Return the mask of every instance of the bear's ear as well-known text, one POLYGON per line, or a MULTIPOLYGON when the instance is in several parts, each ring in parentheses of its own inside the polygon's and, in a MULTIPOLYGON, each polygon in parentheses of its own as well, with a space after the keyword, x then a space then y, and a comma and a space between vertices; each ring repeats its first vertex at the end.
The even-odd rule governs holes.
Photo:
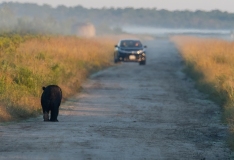
POLYGON ((42 88, 44 91, 46 87, 43 86, 42 88))

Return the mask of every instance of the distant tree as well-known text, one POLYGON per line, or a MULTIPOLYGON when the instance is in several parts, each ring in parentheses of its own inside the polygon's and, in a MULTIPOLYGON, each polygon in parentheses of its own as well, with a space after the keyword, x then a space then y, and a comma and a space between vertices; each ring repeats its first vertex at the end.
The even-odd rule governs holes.
POLYGON ((210 11, 210 12, 198 10, 193 12, 188 10, 180 11, 169 11, 164 9, 158 10, 157 8, 147 9, 142 8, 136 9, 130 7, 126 8, 106 8, 98 9, 92 8, 88 9, 81 6, 68 7, 60 4, 58 7, 54 8, 47 4, 41 5, 30 3, 5 2, 0 4, 0 33, 4 30, 10 31, 15 30, 23 32, 37 32, 42 33, 65 34, 72 34, 72 28, 75 24, 91 22, 95 26, 97 34, 102 32, 108 33, 121 32, 121 27, 128 25, 160 27, 173 28, 199 28, 228 29, 232 30, 234 27, 233 18, 234 20, 234 14, 217 10, 210 11))

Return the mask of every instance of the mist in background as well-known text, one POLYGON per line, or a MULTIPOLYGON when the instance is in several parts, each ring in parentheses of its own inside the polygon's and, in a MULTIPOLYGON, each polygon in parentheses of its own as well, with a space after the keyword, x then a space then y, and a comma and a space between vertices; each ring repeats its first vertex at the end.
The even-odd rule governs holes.
POLYGON ((121 34, 125 33, 144 34, 149 34, 158 36, 176 34, 198 34, 203 35, 230 36, 234 28, 233 18, 234 20, 234 13, 223 12, 218 10, 206 11, 196 10, 198 11, 190 11, 186 10, 182 11, 169 11, 164 9, 150 8, 146 9, 142 8, 104 8, 100 9, 90 8, 85 8, 81 6, 77 6, 69 7, 62 5, 55 7, 46 4, 42 5, 27 3, 5 2, 0 4, 0 33, 38 34, 55 34, 72 35, 92 37, 97 35, 110 34, 121 34))

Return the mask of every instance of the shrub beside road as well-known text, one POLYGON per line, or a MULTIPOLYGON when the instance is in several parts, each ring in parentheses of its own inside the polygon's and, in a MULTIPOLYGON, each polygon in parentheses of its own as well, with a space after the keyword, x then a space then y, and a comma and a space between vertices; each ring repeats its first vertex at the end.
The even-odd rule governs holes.
POLYGON ((19 35, 1 35, 0 38, 0 121, 6 121, 19 119, 23 119, 37 115, 41 113, 40 96, 42 92, 42 86, 46 86, 50 84, 56 84, 62 87, 64 99, 78 92, 79 89, 82 82, 91 73, 107 67, 111 65, 114 42, 111 40, 97 38, 93 39, 88 39, 71 36, 49 36, 27 35, 23 36, 19 35))

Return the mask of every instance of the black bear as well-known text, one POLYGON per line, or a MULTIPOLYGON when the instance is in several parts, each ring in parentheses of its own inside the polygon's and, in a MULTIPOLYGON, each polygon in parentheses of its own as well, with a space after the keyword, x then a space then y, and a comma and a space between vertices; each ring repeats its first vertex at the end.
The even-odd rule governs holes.
POLYGON ((44 121, 51 121, 58 122, 57 117, 59 113, 59 107, 61 103, 62 97, 62 91, 60 87, 56 85, 50 85, 46 87, 42 87, 43 91, 42 95, 41 96, 41 103, 43 111, 43 115, 44 121), (49 111, 50 113, 50 120, 49 117, 49 111))

